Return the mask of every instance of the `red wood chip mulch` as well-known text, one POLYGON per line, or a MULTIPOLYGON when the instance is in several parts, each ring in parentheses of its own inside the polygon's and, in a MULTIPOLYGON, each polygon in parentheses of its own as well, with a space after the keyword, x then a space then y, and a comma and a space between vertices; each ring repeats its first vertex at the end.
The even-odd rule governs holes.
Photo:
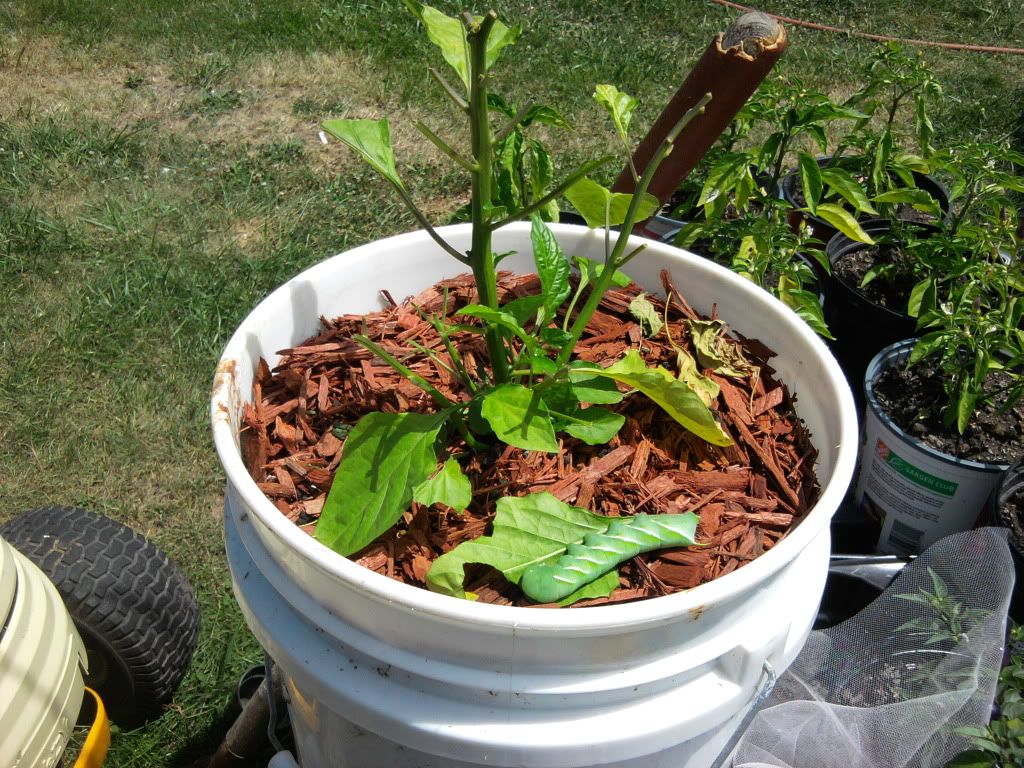
MULTIPOLYGON (((636 557, 621 567, 621 586, 611 597, 580 602, 578 606, 621 602, 686 590, 735 570, 774 546, 804 515, 819 494, 814 471, 816 453, 785 389, 766 362, 774 353, 754 339, 733 339, 760 370, 743 380, 705 371, 722 389, 713 407, 735 445, 719 449, 690 434, 642 395, 632 395, 613 408, 627 417, 624 427, 608 445, 592 446, 564 436, 560 454, 548 454, 507 447, 498 455, 475 455, 461 462, 474 487, 473 503, 464 515, 414 502, 399 524, 353 557, 358 563, 386 576, 422 587, 432 561, 461 542, 486 533, 499 496, 546 491, 568 503, 608 516, 693 511, 699 515, 698 540, 703 546, 660 551, 636 557)), ((470 398, 453 375, 413 345, 413 341, 435 352, 442 361, 450 360, 436 331, 417 310, 439 317, 476 300, 472 276, 466 275, 439 283, 399 305, 384 293, 390 308, 367 315, 322 319, 322 332, 298 346, 281 351, 281 361, 273 371, 261 359, 251 403, 245 406, 243 448, 247 467, 258 485, 284 515, 311 534, 342 456, 344 431, 370 410, 433 412, 437 407, 425 393, 349 338, 363 332, 454 401, 470 398)), ((608 364, 636 347, 648 362, 676 372, 676 353, 664 330, 647 339, 628 309, 639 288, 610 289, 577 348, 577 358, 608 364)), ((488 567, 468 567, 467 583, 483 602, 531 606, 517 589, 488 567)), ((685 319, 698 317, 664 272, 671 340, 694 354, 685 319)), ((460 332, 452 337, 470 372, 487 356, 481 336, 460 332)), ((500 301, 539 292, 537 276, 500 275, 500 301)), ((665 301, 649 297, 663 317, 665 301)), ((463 456, 465 446, 457 443, 451 450, 463 456)))

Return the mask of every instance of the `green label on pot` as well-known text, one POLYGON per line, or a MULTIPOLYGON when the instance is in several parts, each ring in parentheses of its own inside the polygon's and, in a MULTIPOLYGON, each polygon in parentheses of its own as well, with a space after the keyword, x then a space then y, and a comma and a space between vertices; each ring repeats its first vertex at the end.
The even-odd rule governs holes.
POLYGON ((911 464, 893 452, 880 438, 876 443, 876 453, 891 467, 901 475, 916 484, 941 495, 951 497, 955 495, 959 483, 947 480, 928 473, 911 464))
POLYGON ((999 479, 998 473, 976 469, 934 453, 881 420, 873 407, 866 410, 859 474, 854 497, 855 506, 864 521, 878 527, 879 535, 876 547, 879 551, 899 554, 918 553, 943 536, 973 527, 999 479))

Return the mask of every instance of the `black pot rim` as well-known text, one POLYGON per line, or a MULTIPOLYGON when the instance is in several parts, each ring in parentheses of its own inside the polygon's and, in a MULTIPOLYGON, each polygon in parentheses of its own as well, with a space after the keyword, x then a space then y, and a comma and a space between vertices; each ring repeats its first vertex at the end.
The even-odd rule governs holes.
POLYGON ((905 360, 910 355, 911 349, 918 339, 906 339, 884 348, 872 358, 865 373, 864 388, 866 402, 876 417, 907 445, 943 463, 974 471, 988 474, 1005 473, 1011 465, 976 461, 957 457, 938 450, 918 440, 901 429, 882 408, 875 394, 874 387, 877 380, 886 369, 905 360))

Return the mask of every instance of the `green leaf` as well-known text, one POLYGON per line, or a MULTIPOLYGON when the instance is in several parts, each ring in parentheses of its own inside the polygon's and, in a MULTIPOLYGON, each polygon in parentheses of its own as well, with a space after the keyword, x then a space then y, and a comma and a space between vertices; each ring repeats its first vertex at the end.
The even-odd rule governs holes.
POLYGON ((962 435, 974 414, 975 408, 981 393, 974 386, 972 381, 965 379, 962 383, 956 402, 956 423, 958 432, 962 435))
POLYGON ((613 569, 597 579, 584 586, 558 602, 559 607, 566 607, 582 600, 589 599, 601 598, 610 596, 619 585, 619 575, 617 570, 613 569))
MULTIPOLYGON (((625 193, 614 193, 585 176, 570 187, 564 195, 583 217, 590 228, 611 227, 624 223, 633 196, 625 193)), ((658 199, 645 192, 637 210, 637 221, 647 219, 660 208, 658 199)))
POLYGON ((483 397, 481 412, 497 436, 506 443, 527 450, 536 450, 556 453, 558 446, 549 412, 538 393, 518 384, 503 384, 483 397))
POLYGON ((569 378, 573 393, 580 403, 597 404, 614 404, 620 402, 624 396, 619 390, 614 380, 586 371, 580 371, 579 368, 591 368, 592 364, 581 361, 575 361, 570 364, 569 378))
POLYGON ((535 319, 537 313, 544 304, 545 297, 540 295, 529 295, 514 299, 502 306, 500 311, 510 314, 516 323, 523 326, 535 319))
POLYGON ((558 112, 553 108, 541 105, 536 105, 529 108, 523 117, 521 123, 524 127, 536 122, 537 123, 565 129, 571 129, 572 125, 558 112))
POLYGON ((922 313, 931 310, 936 306, 937 298, 935 279, 930 277, 917 283, 913 288, 910 295, 907 309, 908 315, 915 318, 920 317, 922 313))
POLYGON ((500 309, 496 309, 476 304, 470 304, 457 311, 456 316, 468 316, 475 317, 485 322, 505 329, 513 333, 529 347, 534 350, 537 346, 536 340, 526 332, 511 313, 500 309))
POLYGON ((697 394, 685 383, 676 379, 669 371, 659 367, 648 368, 636 350, 630 350, 621 360, 606 368, 578 368, 577 371, 586 371, 610 378, 640 391, 657 404, 680 424, 696 435, 715 445, 726 446, 733 444, 731 438, 724 432, 712 413, 697 394))
POLYGON ((629 309, 632 315, 637 319, 640 324, 642 329, 648 337, 653 337, 657 335, 662 328, 664 324, 659 313, 652 303, 647 299, 645 293, 640 293, 629 303, 629 309))
POLYGON ((361 418, 351 432, 343 447, 343 457, 316 528, 316 539, 345 557, 360 550, 396 523, 413 499, 414 490, 435 471, 437 464, 434 445, 447 414, 428 415, 413 413, 392 414, 373 412, 361 418))
MULTIPOLYGON (((446 15, 435 9, 413 0, 401 0, 404 4, 424 25, 429 40, 439 48, 445 61, 456 71, 465 86, 469 91, 470 52, 464 25, 460 20, 446 15)), ((497 20, 493 26, 488 38, 485 65, 487 70, 495 63, 502 49, 518 40, 522 30, 518 27, 510 28, 497 20)), ((483 17, 474 17, 474 22, 479 22, 483 17)))
POLYGON ((946 333, 943 331, 934 331, 920 337, 914 346, 908 359, 908 365, 913 365, 935 353, 945 348, 946 342, 946 333))
MULTIPOLYGON (((485 65, 488 70, 495 64, 502 50, 506 47, 516 43, 521 35, 523 29, 519 26, 510 27, 497 20, 491 30, 487 43, 486 58, 485 65)), ((483 17, 474 17, 477 21, 483 17)))
POLYGON ((445 61, 458 73, 463 84, 469 89, 469 48, 463 23, 458 19, 450 17, 435 9, 413 0, 402 0, 407 9, 419 18, 425 29, 429 40, 439 48, 445 61))
POLYGON ((571 291, 570 279, 570 265, 560 245, 549 228, 538 213, 531 216, 531 239, 533 247, 534 261, 541 284, 544 314, 541 323, 554 317, 557 309, 568 297, 571 291))
POLYGON ((821 198, 823 190, 823 182, 820 168, 816 160, 805 152, 799 152, 798 157, 799 171, 807 208, 812 214, 816 214, 816 210, 821 198))
MULTIPOLYGON (((604 264, 595 261, 584 257, 574 256, 573 260, 580 272, 585 285, 596 282, 605 268, 604 264)), ((618 287, 626 287, 630 285, 632 281, 630 277, 617 269, 612 276, 612 284, 618 287)))
POLYGON ((921 189, 898 189, 883 193, 873 198, 874 202, 893 204, 909 204, 915 209, 929 214, 938 219, 943 216, 938 202, 927 192, 921 189))
POLYGON ((612 520, 564 503, 549 493, 537 493, 519 497, 501 497, 497 502, 492 534, 462 543, 434 561, 426 579, 429 590, 464 598, 464 565, 476 563, 489 565, 502 572, 508 581, 518 584, 523 572, 532 564, 556 558, 566 551, 569 544, 581 541, 589 531, 606 531, 612 520))
POLYGON ((711 167, 697 203, 698 207, 704 207, 732 190, 750 162, 749 157, 742 153, 727 153, 711 167))
POLYGON ((872 215, 878 215, 878 211, 872 206, 866 192, 851 173, 841 168, 825 168, 820 171, 823 184, 828 188, 836 193, 845 200, 857 210, 872 215))
POLYGON ((533 564, 523 572, 520 585, 525 595, 541 603, 555 602, 572 594, 582 586, 613 570, 621 563, 645 552, 671 547, 691 546, 696 543, 694 536, 699 518, 694 513, 649 515, 645 514, 613 519, 605 532, 588 532, 581 543, 571 543, 557 561, 533 564))
POLYGON ((585 409, 579 409, 571 415, 573 420, 564 427, 566 432, 590 445, 599 445, 607 443, 618 433, 625 421, 625 416, 597 407, 590 407, 585 409))
POLYGON ((435 475, 419 485, 414 489, 413 500, 428 507, 435 504, 444 504, 459 513, 463 513, 470 503, 472 496, 472 488, 469 480, 462 471, 458 462, 453 458, 449 458, 435 475))
POLYGON ((560 349, 572 340, 572 335, 560 328, 554 327, 541 328, 538 332, 538 338, 545 344, 553 348, 560 349))
POLYGON ((948 763, 946 768, 998 768, 998 763, 994 756, 980 750, 970 750, 961 753, 948 763))
POLYGON ((390 138, 388 120, 354 119, 335 119, 325 121, 322 125, 325 131, 343 142, 359 155, 380 174, 398 188, 405 189, 396 169, 390 138))
POLYGON ((817 206, 816 215, 821 218, 848 237, 853 240, 871 245, 875 241, 862 228, 858 222, 849 212, 837 205, 829 203, 822 203, 817 206))
POLYGON ((628 141, 628 129, 634 109, 639 105, 636 99, 621 91, 616 86, 609 84, 600 84, 595 87, 593 98, 607 109, 611 117, 616 131, 624 143, 628 141))
POLYGON ((726 326, 722 320, 686 320, 701 368, 709 368, 722 375, 738 378, 745 378, 755 371, 756 367, 745 358, 741 348, 724 337, 726 326))

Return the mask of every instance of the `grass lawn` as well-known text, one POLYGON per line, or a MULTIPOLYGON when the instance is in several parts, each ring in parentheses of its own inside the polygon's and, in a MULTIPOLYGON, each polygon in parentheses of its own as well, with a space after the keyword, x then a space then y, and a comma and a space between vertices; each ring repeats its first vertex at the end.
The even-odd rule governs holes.
MULTIPOLYGON (((223 481, 207 427, 207 397, 217 357, 231 331, 260 298, 296 272, 338 251, 415 226, 384 186, 337 145, 322 146, 316 126, 324 116, 390 116, 400 168, 426 210, 441 219, 465 201, 465 181, 432 146, 419 142, 410 122, 421 117, 449 136, 456 125, 423 65, 438 60, 397 0, 0 0, 0 324, 0 520, 42 503, 79 504, 134 526, 172 554, 199 592, 204 624, 196 659, 173 707, 162 719, 136 732, 115 734, 111 767, 179 765, 218 723, 240 672, 261 658, 232 597, 223 551, 220 519, 223 481)), ((650 123, 709 40, 737 14, 702 0, 506 1, 497 9, 527 29, 520 44, 505 54, 498 89, 558 106, 578 128, 553 144, 561 166, 614 146, 611 131, 590 98, 594 83, 613 82, 642 100, 637 125, 650 123)), ((881 33, 989 44, 1024 45, 1019 0, 900 0, 843 1, 770 0, 764 10, 881 33)), ((1024 58, 928 50, 925 55, 946 83, 947 98, 935 117, 939 138, 1013 136, 1024 151, 1024 58)), ((837 94, 849 93, 872 43, 794 28, 782 71, 837 94)))

